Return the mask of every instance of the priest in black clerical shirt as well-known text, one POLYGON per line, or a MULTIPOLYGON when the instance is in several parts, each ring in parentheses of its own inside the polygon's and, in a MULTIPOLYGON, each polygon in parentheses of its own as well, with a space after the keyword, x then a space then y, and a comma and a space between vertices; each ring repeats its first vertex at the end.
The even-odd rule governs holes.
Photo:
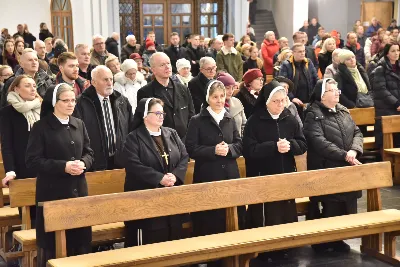
POLYGON ((172 73, 172 66, 169 58, 164 52, 155 52, 150 59, 150 65, 154 78, 155 79, 140 89, 137 94, 138 104, 142 98, 146 98, 153 97, 161 99, 164 103, 164 110, 166 114, 164 120, 163 126, 172 128, 176 130, 180 138, 184 138, 186 134, 188 124, 191 117, 195 114, 192 99, 189 91, 185 86, 178 82, 173 81, 170 77, 172 73))
POLYGON ((170 58, 173 73, 177 73, 177 70, 176 63, 178 59, 184 58, 188 59, 187 49, 186 48, 181 46, 180 43, 180 38, 178 33, 174 32, 171 34, 170 41, 171 45, 167 48, 164 51, 166 55, 170 58))

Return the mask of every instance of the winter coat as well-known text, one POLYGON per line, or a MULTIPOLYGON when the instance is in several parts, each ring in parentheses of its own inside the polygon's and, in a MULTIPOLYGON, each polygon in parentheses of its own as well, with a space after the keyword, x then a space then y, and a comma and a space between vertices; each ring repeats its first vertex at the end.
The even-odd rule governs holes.
POLYGON ((218 51, 212 48, 210 48, 208 52, 207 52, 205 56, 211 57, 215 60, 216 60, 216 56, 218 52, 218 51))
MULTIPOLYGON (((40 69, 39 69, 34 78, 35 81, 38 94, 43 98, 46 92, 49 87, 55 84, 55 80, 51 77, 44 71, 40 69)), ((8 104, 7 100, 8 90, 13 81, 14 81, 15 77, 25 74, 23 68, 19 68, 19 70, 11 77, 6 81, 3 89, 1 93, 2 94, 1 98, 1 102, 0 106, 1 108, 7 106, 8 104)))
POLYGON ((50 37, 52 38, 54 37, 52 33, 47 29, 48 30, 41 30, 39 34, 39 39, 43 41, 46 41, 44 40, 50 37))
POLYGON ((231 97, 228 102, 229 106, 229 113, 234 120, 240 136, 242 137, 244 129, 245 126, 247 121, 243 106, 240 100, 235 97, 231 97))
POLYGON ((331 64, 332 64, 332 52, 327 51, 325 54, 321 53, 318 54, 319 70, 321 71, 322 75, 324 75, 327 67, 331 64))
POLYGON ((200 46, 195 49, 193 48, 191 44, 190 44, 185 48, 187 48, 187 52, 188 58, 187 58, 190 62, 191 66, 191 70, 192 76, 197 76, 200 71, 200 69, 199 62, 201 58, 205 56, 206 53, 200 46))
POLYGON ((170 84, 173 88, 173 94, 174 98, 172 104, 165 96, 167 93, 164 86, 163 86, 155 79, 140 89, 137 94, 137 99, 138 103, 142 98, 154 97, 158 98, 164 101, 164 111, 166 114, 163 125, 166 127, 169 127, 176 130, 180 138, 184 139, 187 129, 190 118, 195 114, 191 95, 189 91, 185 86, 178 82, 174 82, 174 81, 170 79, 170 84))
POLYGON ((267 75, 271 75, 273 72, 273 60, 274 54, 278 52, 279 50, 279 45, 277 41, 275 40, 272 42, 268 41, 264 39, 264 40, 261 46, 261 55, 263 59, 264 65, 264 69, 267 75))
POLYGON ((139 51, 136 46, 132 46, 127 43, 123 47, 122 45, 121 54, 121 63, 122 63, 127 59, 129 59, 131 54, 134 53, 138 53, 139 51))
POLYGON ((230 52, 229 52, 224 48, 226 47, 222 47, 220 51, 217 53, 216 60, 217 69, 220 70, 224 70, 232 76, 235 80, 235 81, 239 82, 242 80, 243 74, 243 62, 241 56, 236 50, 236 49, 232 47, 230 52))
POLYGON ((105 43, 106 45, 106 50, 110 53, 114 55, 118 58, 119 58, 118 42, 113 38, 109 37, 109 39, 108 37, 105 43))
MULTIPOLYGON (((389 60, 385 56, 379 62, 377 67, 374 71, 374 77, 372 86, 373 88, 374 95, 375 117, 387 116, 394 115, 400 115, 400 111, 396 111, 399 106, 400 108, 400 64, 398 60, 396 63, 397 70, 393 70, 393 66, 391 65, 389 60)), ((382 129, 381 120, 376 120, 374 132, 375 134, 375 141, 378 147, 381 147, 383 143, 382 129)), ((395 139, 397 139, 399 138, 395 135, 395 139)), ((395 140, 396 144, 398 142, 395 140)))
POLYGON ((319 64, 318 60, 316 55, 317 55, 314 47, 310 46, 306 46, 305 48, 306 54, 306 58, 310 59, 312 62, 316 70, 318 70, 319 64))
POLYGON ((89 64, 87 69, 86 72, 83 72, 80 67, 79 70, 79 76, 80 76, 85 79, 91 82, 92 78, 91 75, 91 71, 98 66, 90 64, 89 64))
MULTIPOLYGON (((82 119, 86 126, 94 154, 94 162, 90 171, 95 171, 106 170, 108 167, 109 151, 108 153, 107 139, 103 114, 102 109, 102 103, 100 103, 95 87, 91 86, 84 91, 78 99, 74 112, 74 116, 82 119)), ((123 145, 127 136, 132 130, 133 117, 132 108, 127 98, 123 96, 115 90, 110 96, 114 123, 115 134, 116 138, 114 162, 117 167, 122 168, 121 155, 123 145)))
MULTIPOLYGON (((34 124, 28 142, 26 154, 26 166, 31 169, 37 174, 36 187, 36 203, 37 207, 36 226, 36 230, 37 244, 42 248, 51 249, 55 249, 55 232, 45 233, 44 228, 43 207, 38 206, 39 202, 82 197, 88 195, 88 191, 85 174, 77 175, 70 175, 65 172, 66 163, 69 161, 80 160, 84 162, 86 170, 90 169, 93 162, 93 151, 90 147, 90 140, 84 124, 81 120, 70 116, 68 125, 63 125, 54 114, 50 114, 34 124)), ((91 243, 91 227, 87 227, 71 230, 67 230, 67 247, 75 247, 91 243)))
POLYGON ((11 105, 5 107, 0 111, 2 119, 0 120, 1 136, 1 150, 5 173, 13 171, 16 173, 16 179, 31 178, 36 177, 36 172, 26 167, 25 160, 27 144, 31 131, 28 130, 28 124, 26 119, 23 114, 19 112, 11 105))
MULTIPOLYGON (((317 70, 310 59, 306 58, 303 62, 303 70, 305 75, 306 75, 308 87, 307 96, 309 96, 305 99, 299 99, 307 104, 314 89, 315 85, 318 80, 317 70)), ((287 78, 291 80, 295 85, 297 87, 298 80, 296 80, 295 65, 294 60, 292 55, 290 58, 282 63, 280 70, 279 75, 287 78)), ((291 99, 297 97, 299 91, 305 88, 295 88, 294 92, 290 93, 289 95, 291 99)))
MULTIPOLYGON (((165 188, 160 183, 165 173, 171 173, 175 175, 177 180, 174 186, 178 186, 183 185, 188 164, 189 157, 183 144, 176 131, 167 127, 161 127, 162 136, 165 147, 169 155, 168 160, 169 164, 168 169, 164 169, 164 165, 155 144, 144 124, 130 133, 126 139, 123 151, 124 164, 126 175, 124 189, 125 192, 159 188, 165 188)), ((126 227, 142 229, 149 229, 154 230, 168 228, 172 226, 178 227, 182 225, 182 215, 175 215, 173 216, 168 216, 125 222, 126 227)), ((126 238, 136 238, 136 234, 134 237, 127 236, 126 238)))
POLYGON ((338 69, 338 65, 334 63, 330 64, 325 70, 325 73, 323 77, 324 78, 333 78, 335 74, 336 74, 338 69))
POLYGON ((95 66, 101 65, 105 65, 106 58, 107 59, 110 55, 111 54, 107 51, 105 51, 105 56, 103 57, 98 54, 94 49, 91 54, 90 63, 92 65, 97 65, 95 66))
POLYGON ((243 83, 241 83, 239 87, 239 92, 234 96, 238 99, 239 99, 242 104, 244 108, 244 112, 247 119, 248 118, 253 114, 253 109, 255 105, 257 98, 249 92, 247 88, 245 87, 243 83))
MULTIPOLYGON (((307 150, 307 145, 301 129, 297 121, 288 109, 284 109, 277 120, 273 119, 265 107, 261 108, 257 107, 253 115, 249 118, 244 131, 243 140, 243 154, 245 158, 246 166, 246 173, 247 177, 251 177, 278 174, 285 173, 296 172, 296 164, 294 156, 304 154, 307 150), (279 153, 277 147, 278 138, 285 139, 290 142, 290 151, 287 153, 279 153)), ((287 201, 282 201, 250 205, 247 211, 246 222, 248 228, 259 227, 284 223, 289 223, 297 221, 297 216, 295 200, 294 199, 287 201)))
POLYGON ((365 55, 363 47, 362 47, 358 42, 356 46, 351 46, 348 44, 345 45, 343 49, 352 51, 356 57, 356 61, 362 65, 365 69, 365 55))
MULTIPOLYGON (((351 165, 345 160, 348 150, 355 150, 359 157, 363 152, 363 136, 361 132, 354 122, 347 108, 340 104, 336 104, 336 112, 328 108, 318 101, 316 101, 307 108, 304 123, 304 134, 307 140, 308 145, 307 160, 307 169, 311 170, 341 167, 351 165)), ((345 201, 352 198, 357 198, 361 197, 361 191, 356 192, 342 193, 317 197, 314 198, 318 201, 345 201)))
POLYGON ((209 81, 209 80, 203 73, 199 72, 199 74, 191 80, 188 84, 188 88, 192 97, 194 107, 195 111, 196 114, 200 113, 201 108, 204 103, 206 103, 207 85, 209 81))
POLYGON ((371 24, 367 29, 365 33, 365 34, 367 37, 371 37, 372 33, 376 32, 381 28, 383 27, 379 24, 376 25, 378 26, 375 26, 371 24))
MULTIPOLYGON (((341 91, 340 99, 339 103, 347 108, 351 109, 356 107, 357 96, 358 92, 358 88, 351 74, 346 65, 341 63, 338 67, 338 71, 334 77, 335 81, 338 83, 338 87, 341 91)), ((364 68, 357 62, 357 67, 359 71, 361 76, 365 83, 367 87, 368 91, 371 91, 369 80, 366 72, 364 68)))
POLYGON ((137 93, 140 88, 147 84, 147 82, 144 78, 143 74, 139 72, 136 73, 136 79, 133 81, 129 79, 126 77, 124 72, 118 72, 114 77, 114 90, 115 90, 120 93, 127 98, 132 108, 132 113, 134 114, 136 109, 137 101, 137 93))
POLYGON ((178 73, 176 65, 177 60, 183 58, 188 59, 187 49, 181 46, 179 46, 179 52, 177 52, 176 47, 175 47, 171 45, 164 50, 164 52, 170 59, 171 64, 173 73, 178 73))

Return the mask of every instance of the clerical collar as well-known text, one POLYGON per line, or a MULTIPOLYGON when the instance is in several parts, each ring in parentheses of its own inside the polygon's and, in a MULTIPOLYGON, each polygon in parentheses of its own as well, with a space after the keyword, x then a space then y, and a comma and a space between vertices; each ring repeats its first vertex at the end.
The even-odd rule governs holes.
POLYGON ((151 137, 152 136, 161 136, 161 127, 158 132, 156 132, 150 131, 146 126, 146 128, 148 131, 151 137))
POLYGON ((67 119, 63 119, 58 117, 53 113, 55 117, 59 120, 61 124, 66 125, 69 123, 69 116, 67 119))

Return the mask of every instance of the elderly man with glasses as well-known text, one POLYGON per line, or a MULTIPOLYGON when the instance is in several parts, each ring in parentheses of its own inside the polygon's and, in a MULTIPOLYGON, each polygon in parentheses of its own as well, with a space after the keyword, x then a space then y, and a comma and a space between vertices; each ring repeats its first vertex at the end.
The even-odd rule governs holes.
POLYGON ((92 39, 93 43, 93 51, 91 54, 90 64, 95 65, 105 65, 105 62, 109 55, 108 51, 106 50, 105 39, 103 36, 99 35, 95 35, 92 39))

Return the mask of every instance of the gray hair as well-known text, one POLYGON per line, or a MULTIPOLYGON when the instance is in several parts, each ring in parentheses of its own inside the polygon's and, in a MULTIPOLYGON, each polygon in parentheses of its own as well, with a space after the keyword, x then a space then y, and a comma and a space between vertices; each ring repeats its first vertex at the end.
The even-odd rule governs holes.
POLYGON ((90 47, 86 44, 77 44, 75 47, 75 54, 76 54, 78 50, 88 48, 90 47))
POLYGON ((92 37, 92 42, 94 45, 95 40, 100 39, 106 40, 105 39, 102 35, 98 34, 97 34, 92 37))
POLYGON ((100 71, 104 71, 112 73, 111 70, 107 67, 103 65, 100 65, 98 66, 91 71, 92 80, 97 80, 97 76, 98 77, 100 71))
POLYGON ((74 92, 74 89, 68 84, 65 83, 61 84, 57 91, 56 95, 56 99, 57 101, 60 100, 60 95, 65 92, 70 92, 68 91, 74 92))
POLYGON ((270 35, 274 34, 274 35, 276 34, 272 31, 267 31, 264 35, 264 39, 268 39, 270 35))
POLYGON ((209 64, 216 64, 216 62, 212 57, 204 56, 206 57, 202 57, 199 62, 200 67, 199 65, 199 67, 202 68, 204 65, 209 64))
POLYGON ((126 36, 126 42, 129 42, 129 40, 135 38, 136 39, 135 35, 131 34, 133 35, 130 35, 126 36))

